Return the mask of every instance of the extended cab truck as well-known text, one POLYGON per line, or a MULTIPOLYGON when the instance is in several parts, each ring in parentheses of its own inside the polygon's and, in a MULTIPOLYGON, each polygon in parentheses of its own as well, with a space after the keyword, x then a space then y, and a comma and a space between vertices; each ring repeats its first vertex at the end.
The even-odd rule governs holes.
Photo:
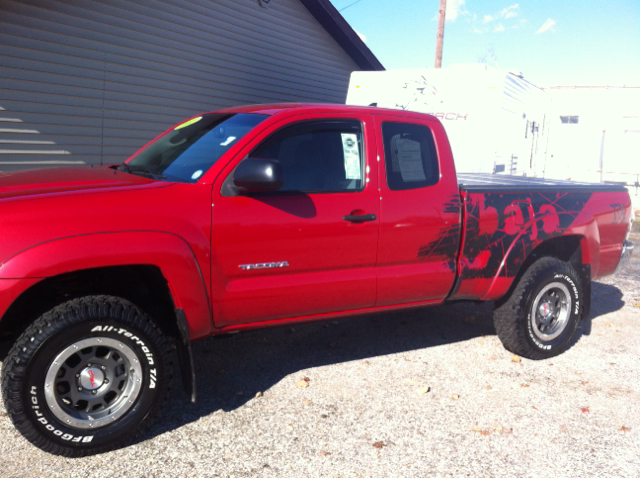
POLYGON ((212 334, 360 313, 462 300, 495 300, 495 330, 507 349, 534 360, 557 355, 568 345, 579 319, 589 313, 591 279, 612 273, 627 261, 633 247, 627 240, 632 218, 628 191, 620 187, 475 176, 457 178, 450 147, 441 123, 435 117, 414 112, 334 105, 278 104, 237 107, 199 115, 173 126, 120 165, 11 172, 0 176, 0 331, 16 341, 2 364, 2 388, 5 407, 18 430, 35 445, 52 453, 78 457, 124 445, 150 423, 167 392, 172 366, 171 346, 175 346, 185 385, 195 399, 190 341, 212 334))

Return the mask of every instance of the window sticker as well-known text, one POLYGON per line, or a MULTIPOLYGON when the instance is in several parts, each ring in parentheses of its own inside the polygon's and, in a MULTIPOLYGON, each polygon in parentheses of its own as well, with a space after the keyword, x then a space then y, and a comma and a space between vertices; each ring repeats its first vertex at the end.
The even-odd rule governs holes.
POLYGON ((192 174, 191 179, 196 180, 194 179, 198 179, 203 173, 203 170, 197 170, 192 174))
POLYGON ((353 179, 358 180, 362 178, 361 169, 360 153, 356 134, 350 133, 341 133, 343 149, 345 171, 346 179, 353 179))
POLYGON ((229 136, 224 142, 220 143, 220 146, 227 146, 233 142, 236 138, 235 136, 229 136))
POLYGON ((202 119, 202 115, 198 117, 187 120, 184 122, 178 125, 174 128, 174 130, 178 130, 185 127, 193 124, 201 120, 202 119))
MULTIPOLYGON (((420 143, 414 140, 397 138, 395 142, 397 165, 399 168, 403 181, 408 182, 425 181, 426 177, 422 160, 421 147, 420 143)), ((394 165, 394 170, 396 169, 396 165, 394 165)))

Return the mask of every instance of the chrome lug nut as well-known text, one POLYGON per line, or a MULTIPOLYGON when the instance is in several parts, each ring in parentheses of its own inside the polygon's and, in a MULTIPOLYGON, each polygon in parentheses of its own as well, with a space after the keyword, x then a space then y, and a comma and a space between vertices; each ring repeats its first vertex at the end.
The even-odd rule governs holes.
POLYGON ((82 387, 78 387, 78 391, 82 391, 84 389, 82 387))
POLYGON ((97 393, 97 390, 93 390, 92 393, 94 395, 98 394, 97 393))

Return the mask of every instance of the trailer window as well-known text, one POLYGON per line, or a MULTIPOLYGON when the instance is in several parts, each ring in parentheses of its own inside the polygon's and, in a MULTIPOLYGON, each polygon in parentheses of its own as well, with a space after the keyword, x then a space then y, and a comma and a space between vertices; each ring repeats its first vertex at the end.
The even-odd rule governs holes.
POLYGON ((393 122, 382 122, 382 130, 387 184, 390 190, 401 190, 417 188, 437 184, 439 177, 439 172, 437 156, 431 130, 426 126, 413 123, 393 122))
POLYGON ((577 124, 579 121, 579 116, 571 115, 562 115, 561 114, 560 119, 563 124, 577 124))

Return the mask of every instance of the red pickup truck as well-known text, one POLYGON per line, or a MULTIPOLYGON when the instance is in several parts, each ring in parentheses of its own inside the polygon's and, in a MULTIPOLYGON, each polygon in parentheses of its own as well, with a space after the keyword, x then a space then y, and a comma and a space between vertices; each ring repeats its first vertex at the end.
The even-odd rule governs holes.
POLYGON ((589 314, 591 279, 612 273, 627 261, 633 247, 627 240, 632 218, 629 193, 623 187, 492 176, 457 176, 446 133, 436 117, 411 112, 339 105, 275 104, 230 108, 202 114, 171 127, 121 164, 10 172, 0 174, 0 333, 15 341, 2 366, 3 402, 16 428, 33 444, 52 453, 78 457, 124 445, 150 423, 166 395, 175 348, 185 387, 196 398, 190 342, 208 335, 397 308, 421 306, 459 300, 495 301, 495 330, 507 349, 530 359, 542 359, 558 354, 568 345, 580 318, 589 314))

